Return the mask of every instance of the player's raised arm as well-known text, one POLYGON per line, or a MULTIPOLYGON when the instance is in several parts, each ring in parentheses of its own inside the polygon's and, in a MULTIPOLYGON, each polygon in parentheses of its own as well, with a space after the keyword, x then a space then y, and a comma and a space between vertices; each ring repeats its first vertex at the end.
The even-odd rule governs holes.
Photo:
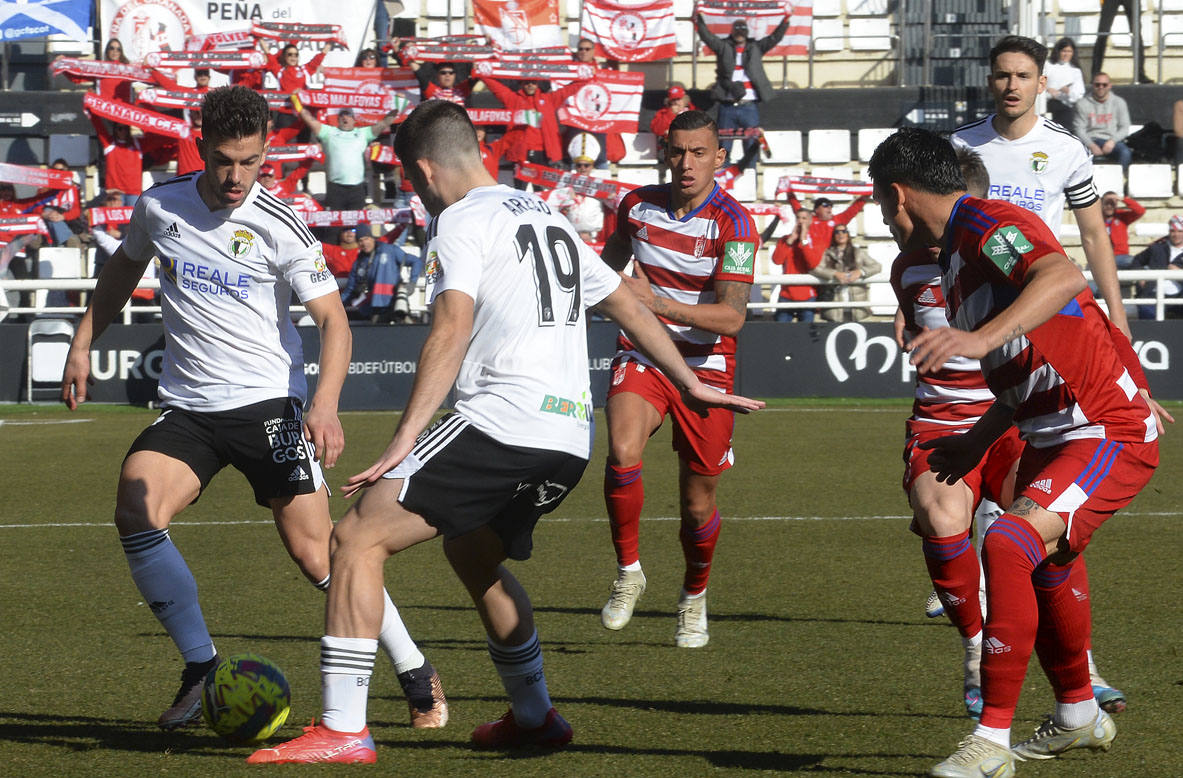
POLYGON ((104 265, 87 308, 75 331, 65 363, 60 398, 72 410, 86 400, 88 384, 93 381, 90 375, 90 347, 126 304, 143 275, 148 262, 133 261, 121 246, 104 265))

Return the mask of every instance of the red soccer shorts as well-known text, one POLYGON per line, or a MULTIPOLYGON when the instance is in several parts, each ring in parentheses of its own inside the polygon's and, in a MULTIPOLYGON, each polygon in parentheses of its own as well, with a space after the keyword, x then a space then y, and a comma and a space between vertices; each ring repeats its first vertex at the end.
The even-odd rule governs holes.
MULTIPOLYGON (((998 502, 1003 493, 1004 483, 1024 448, 1017 429, 1012 426, 992 444, 976 467, 961 480, 971 489, 975 505, 984 497, 998 502)), ((912 485, 920 475, 931 470, 928 460, 931 450, 918 448, 918 443, 965 432, 968 428, 936 428, 929 426, 914 428, 910 422, 908 428, 909 435, 904 451, 905 471, 903 479, 903 491, 910 494, 912 485)))
POLYGON ((1159 460, 1157 440, 1147 443, 1122 443, 1111 440, 1091 438, 1074 440, 1047 448, 1026 447, 1020 462, 1016 480, 1016 496, 1026 496, 1047 510, 1058 514, 1065 520, 1069 545, 1072 551, 1083 552, 1095 530, 1114 513, 1127 505, 1150 480, 1159 460))
POLYGON ((731 444, 734 422, 734 412, 724 409, 712 408, 703 416, 685 406, 680 393, 660 370, 650 367, 631 359, 618 358, 613 363, 611 384, 607 397, 626 392, 635 393, 652 405, 662 417, 669 415, 673 421, 672 446, 693 473, 709 476, 718 475, 732 466, 734 460, 731 444))

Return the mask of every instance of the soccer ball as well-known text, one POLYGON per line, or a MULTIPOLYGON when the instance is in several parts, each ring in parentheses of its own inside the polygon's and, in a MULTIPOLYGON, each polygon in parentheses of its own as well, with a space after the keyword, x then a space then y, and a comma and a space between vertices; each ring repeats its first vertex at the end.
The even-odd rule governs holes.
POLYGON ((267 659, 255 654, 246 653, 232 656, 223 660, 205 678, 202 696, 202 709, 205 722, 215 732, 237 746, 261 742, 269 737, 285 723, 290 707, 290 687, 280 668, 267 659))

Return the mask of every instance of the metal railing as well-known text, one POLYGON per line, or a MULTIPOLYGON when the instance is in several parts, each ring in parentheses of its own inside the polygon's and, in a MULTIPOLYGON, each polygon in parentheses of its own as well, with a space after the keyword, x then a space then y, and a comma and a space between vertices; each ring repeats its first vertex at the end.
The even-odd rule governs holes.
MULTIPOLYGON (((894 307, 894 297, 854 301, 781 301, 773 296, 774 289, 780 285, 831 287, 837 290, 850 285, 870 287, 889 285, 889 280, 879 276, 845 285, 832 283, 807 274, 760 274, 755 276, 754 284, 760 291, 761 299, 748 302, 749 314, 760 314, 778 310, 863 309, 883 309, 894 307)), ((52 306, 20 305, 8 307, 4 301, 4 292, 69 291, 87 292, 95 289, 95 279, 26 279, 0 281, 0 322, 8 315, 81 315, 84 305, 52 306)), ((1156 320, 1164 320, 1168 308, 1183 308, 1183 298, 1172 298, 1166 294, 1164 282, 1171 281, 1183 284, 1183 270, 1121 270, 1117 273, 1120 283, 1154 281, 1155 294, 1150 297, 1122 298, 1125 306, 1154 306, 1156 320)), ((125 324, 131 323, 135 314, 159 314, 161 308, 156 305, 132 305, 128 303, 121 312, 120 321, 125 324)), ((137 288, 158 290, 160 285, 157 279, 144 279, 137 288)), ((291 310, 294 314, 302 314, 305 309, 293 303, 291 310)), ((1084 275, 1091 281, 1091 274, 1085 270, 1084 275)), ((1098 299, 1099 304, 1104 308, 1104 302, 1098 299)))

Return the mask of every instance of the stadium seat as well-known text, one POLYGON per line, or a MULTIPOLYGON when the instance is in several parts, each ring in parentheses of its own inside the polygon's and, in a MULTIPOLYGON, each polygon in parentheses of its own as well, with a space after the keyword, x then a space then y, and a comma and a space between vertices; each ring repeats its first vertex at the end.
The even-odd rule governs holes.
POLYGON ((1106 164, 1094 164, 1094 181, 1099 195, 1112 190, 1120 195, 1125 193, 1123 173, 1120 165, 1106 164))
POLYGON ((859 130, 857 138, 858 152, 858 159, 863 162, 868 162, 878 145, 896 132, 896 128, 865 128, 859 130))
MULTIPOLYGON (((38 279, 74 279, 81 278, 84 270, 82 253, 80 249, 67 247, 43 247, 37 253, 38 279)), ((68 305, 66 291, 39 289, 34 292, 34 306, 39 308, 50 306, 56 307, 68 305)))
POLYGON ((762 185, 761 189, 762 199, 768 201, 772 201, 783 198, 783 195, 778 198, 777 189, 779 182, 782 177, 800 173, 797 169, 786 167, 774 167, 766 166, 762 168, 762 185))
MULTIPOLYGON (((1183 14, 1174 13, 1162 15, 1162 21, 1161 36, 1167 36, 1163 48, 1170 48, 1183 46, 1183 14)), ((1179 10, 1183 10, 1183 0, 1178 3, 1181 6, 1179 10)))
POLYGON ((814 0, 812 12, 814 18, 825 17, 840 17, 842 13, 841 10, 841 0, 814 0))
POLYGON ((1136 236, 1146 238, 1153 240, 1167 236, 1169 229, 1168 223, 1162 222, 1146 222, 1140 221, 1131 226, 1136 236))
POLYGON ((636 134, 628 133, 622 133, 621 137, 625 147, 625 156, 617 164, 624 165, 654 165, 657 161, 657 138, 652 132, 641 132, 636 134))
POLYGON ((676 52, 679 54, 689 54, 693 52, 697 42, 697 38, 694 26, 692 22, 683 20, 675 20, 674 27, 676 52))
POLYGON ((1089 14, 1096 15, 1098 11, 1098 3, 1093 0, 1058 0, 1058 6, 1061 14, 1089 14))
POLYGON ((1129 196, 1135 198, 1158 199, 1167 199, 1172 196, 1173 186, 1173 173, 1171 164, 1131 164, 1129 168, 1128 180, 1129 196))
POLYGON ((758 199, 757 194, 757 177, 756 172, 753 168, 749 168, 744 171, 742 175, 734 181, 730 190, 730 194, 737 200, 742 203, 753 203, 758 199))
POLYGON ((621 168, 617 174, 616 179, 621 182, 638 186, 644 186, 656 184, 660 182, 659 173, 655 167, 634 167, 632 168, 621 168))
POLYGON ((850 130, 809 130, 808 135, 808 158, 811 163, 831 164, 836 163, 848 163, 851 159, 851 153, 850 130))
POLYGON ((770 130, 763 133, 771 151, 770 164, 798 164, 803 161, 802 146, 802 133, 798 130, 770 130))
POLYGON ((890 51, 893 47, 891 27, 891 19, 884 17, 871 17, 865 18, 851 19, 848 33, 850 49, 854 51, 890 51))
POLYGON ((831 52, 842 51, 845 46, 845 31, 843 21, 837 18, 833 19, 814 19, 812 25, 812 36, 814 50, 818 52, 831 52))
POLYGON ((317 198, 323 198, 327 189, 327 179, 326 172, 322 170, 314 170, 309 172, 305 180, 306 184, 306 192, 311 196, 317 198))
MULTIPOLYGON (((868 289, 872 315, 879 316, 894 316, 898 303, 890 284, 869 284, 868 289)), ((890 270, 892 263, 899 252, 894 242, 878 242, 869 244, 867 248, 867 253, 881 265, 881 272, 872 277, 877 280, 887 280, 890 276, 890 270)))
POLYGON ((34 402, 37 392, 47 392, 53 400, 59 395, 63 370, 75 329, 73 320, 59 317, 37 317, 29 324, 27 332, 26 402, 34 402))
POLYGON ((847 12, 848 16, 888 16, 889 12, 889 0, 847 0, 847 12))

